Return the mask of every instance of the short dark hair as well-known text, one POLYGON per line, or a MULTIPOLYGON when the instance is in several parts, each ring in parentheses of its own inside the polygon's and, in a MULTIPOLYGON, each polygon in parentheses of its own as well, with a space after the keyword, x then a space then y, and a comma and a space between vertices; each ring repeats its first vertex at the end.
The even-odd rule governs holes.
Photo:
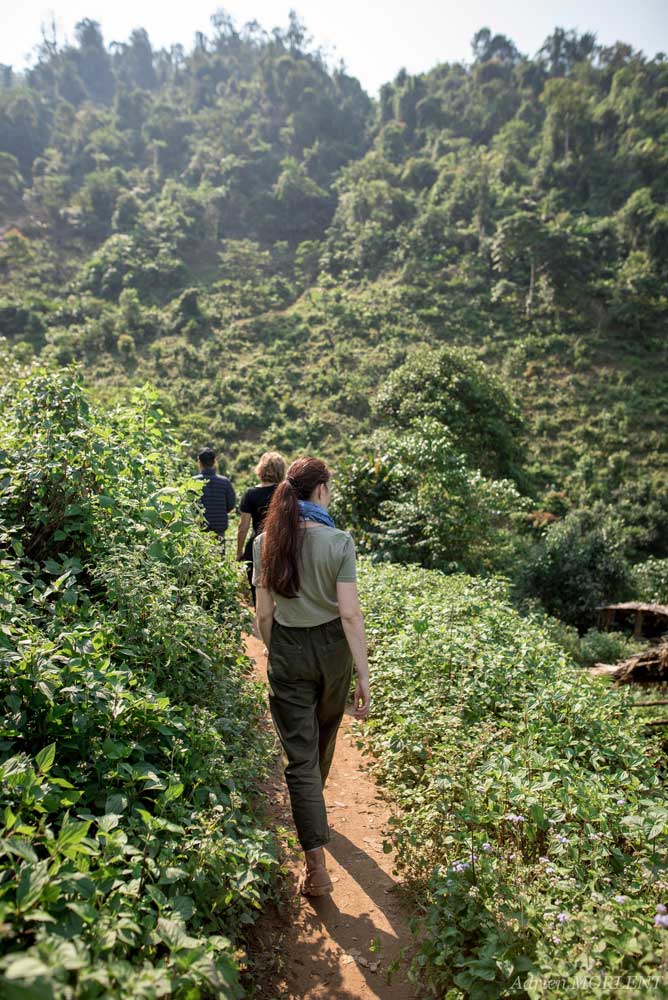
POLYGON ((207 467, 214 466, 216 459, 216 453, 211 447, 206 447, 201 450, 198 455, 198 459, 203 466, 207 467))

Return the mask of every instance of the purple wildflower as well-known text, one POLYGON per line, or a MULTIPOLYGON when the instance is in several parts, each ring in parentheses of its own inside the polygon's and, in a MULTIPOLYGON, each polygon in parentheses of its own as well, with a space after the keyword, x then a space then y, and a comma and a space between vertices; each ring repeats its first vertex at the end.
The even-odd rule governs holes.
POLYGON ((521 814, 509 813, 505 816, 510 822, 515 823, 521 823, 525 821, 525 817, 521 814))

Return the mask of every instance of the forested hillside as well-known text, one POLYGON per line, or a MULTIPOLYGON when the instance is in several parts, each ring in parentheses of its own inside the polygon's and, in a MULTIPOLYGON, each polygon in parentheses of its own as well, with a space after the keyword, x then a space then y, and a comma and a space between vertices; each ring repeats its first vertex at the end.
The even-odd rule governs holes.
MULTIPOLYGON (((471 347, 517 399, 515 467, 540 527, 572 510, 594 510, 594 523, 608 523, 632 560, 668 554, 668 495, 664 439, 668 424, 666 349, 668 63, 622 45, 602 49, 591 36, 556 30, 533 59, 519 53, 511 41, 484 28, 474 38, 471 64, 441 65, 417 77, 401 72, 374 103, 342 68, 330 70, 294 16, 287 30, 265 33, 254 22, 240 29, 222 12, 192 50, 154 51, 144 30, 106 48, 98 24, 83 20, 71 47, 46 38, 32 67, 22 75, 5 68, 0 92, 1 204, 2 211, 0 331, 25 355, 35 352, 60 365, 79 360, 99 396, 115 398, 146 379, 158 387, 165 407, 195 449, 204 439, 222 447, 229 469, 244 471, 263 446, 354 455, 385 416, 373 393, 416 345, 471 347)), ((435 400, 449 428, 448 391, 435 400)))

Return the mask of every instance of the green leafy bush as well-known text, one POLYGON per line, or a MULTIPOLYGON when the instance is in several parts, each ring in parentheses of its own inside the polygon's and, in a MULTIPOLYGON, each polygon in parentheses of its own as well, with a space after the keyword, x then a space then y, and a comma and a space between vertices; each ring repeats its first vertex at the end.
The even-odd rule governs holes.
POLYGON ((633 567, 632 573, 636 591, 639 597, 643 600, 658 603, 668 603, 668 559, 651 558, 633 567))
POLYGON ((580 637, 573 657, 582 665, 587 667, 599 663, 613 664, 621 661, 646 648, 647 642, 640 642, 618 632, 606 632, 593 628, 586 631, 584 635, 580 637))
POLYGON ((0 966, 0 992, 6 997, 242 996, 238 972, 246 926, 254 922, 264 900, 273 895, 278 864, 271 834, 260 826, 252 805, 257 779, 263 773, 270 746, 258 723, 264 709, 261 693, 247 678, 248 665, 240 650, 245 615, 239 603, 237 574, 201 527, 194 480, 177 481, 181 458, 150 392, 139 393, 132 404, 112 412, 96 413, 74 373, 36 373, 4 385, 1 398, 0 561, 0 644, 4 665, 0 680, 0 918, 5 929, 0 966))
POLYGON ((596 628, 591 628, 581 635, 575 627, 566 624, 541 611, 540 602, 533 602, 531 609, 533 619, 539 619, 542 626, 546 628, 553 639, 567 654, 574 662, 583 667, 591 667, 598 663, 613 664, 626 659, 647 647, 646 641, 638 641, 618 631, 601 631, 596 628))
POLYGON ((343 465, 337 476, 337 495, 333 508, 341 521, 353 529, 362 550, 374 553, 374 558, 408 563, 417 562, 424 566, 448 571, 465 570, 479 572, 508 563, 513 545, 509 530, 513 515, 522 510, 522 500, 510 480, 493 480, 470 468, 449 431, 435 419, 426 418, 403 434, 379 434, 376 438, 376 454, 354 459, 343 465))
POLYGON ((591 625, 597 607, 611 600, 626 598, 631 588, 630 570, 624 555, 624 539, 617 526, 589 511, 574 511, 562 519, 548 525, 540 542, 536 544, 528 558, 524 573, 523 585, 530 594, 539 597, 547 610, 564 621, 584 628, 591 625))
POLYGON ((125 288, 136 288, 148 296, 181 285, 186 274, 183 264, 174 254, 172 246, 167 242, 149 239, 142 240, 140 236, 117 233, 108 238, 86 262, 80 273, 79 284, 82 292, 88 291, 107 299, 116 299, 125 288))
POLYGON ((423 346, 411 352, 405 362, 391 373, 372 401, 373 412, 385 423, 398 430, 420 426, 426 418, 443 424, 453 436, 457 449, 466 455, 471 464, 491 475, 517 475, 522 459, 521 437, 523 426, 517 406, 502 380, 469 350, 448 346, 432 349, 423 346))
POLYGON ((363 603, 372 656, 373 715, 363 733, 373 771, 397 807, 391 834, 398 867, 412 893, 417 913, 413 925, 419 944, 412 971, 438 997, 492 1000, 514 996, 566 1000, 587 997, 615 1000, 621 976, 633 998, 657 997, 665 987, 664 928, 655 924, 656 908, 668 895, 666 838, 668 822, 659 746, 644 741, 624 702, 629 695, 585 679, 556 644, 542 618, 521 618, 508 602, 504 584, 415 569, 365 564, 361 574, 363 603))

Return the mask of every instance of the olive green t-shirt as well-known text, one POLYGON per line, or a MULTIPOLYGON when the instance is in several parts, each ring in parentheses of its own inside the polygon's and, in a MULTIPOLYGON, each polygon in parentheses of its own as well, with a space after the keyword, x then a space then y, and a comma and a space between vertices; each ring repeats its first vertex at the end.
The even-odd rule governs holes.
MULTIPOLYGON (((298 597, 286 598, 271 592, 276 605, 273 617, 282 625, 289 627, 311 627, 320 625, 339 617, 336 589, 337 582, 356 582, 356 564, 354 543, 349 533, 318 523, 312 527, 305 528, 299 568, 300 586, 298 597)), ((261 549, 264 535, 260 533, 253 543, 253 584, 258 587, 262 572, 262 556, 261 549)))

